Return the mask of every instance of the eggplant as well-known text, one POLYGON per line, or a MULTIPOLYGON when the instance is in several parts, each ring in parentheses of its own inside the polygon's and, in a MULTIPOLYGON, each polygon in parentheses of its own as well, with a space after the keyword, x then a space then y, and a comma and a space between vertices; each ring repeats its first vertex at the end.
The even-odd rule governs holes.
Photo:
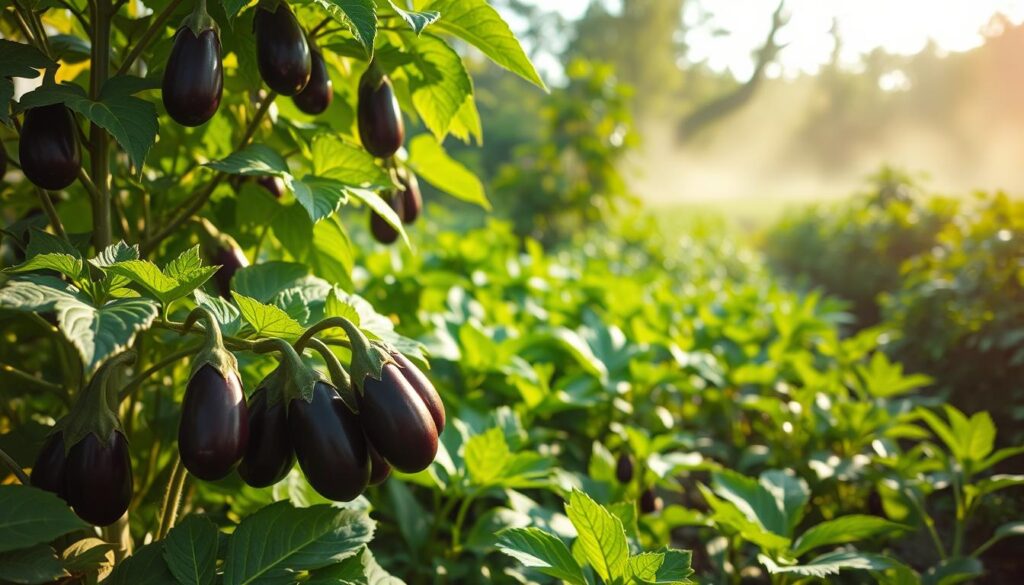
POLYGON ((426 405, 434 422, 438 435, 442 433, 446 424, 446 416, 443 403, 435 387, 422 371, 405 356, 399 352, 391 352, 391 356, 398 364, 402 371, 403 375, 426 405))
POLYGON ((653 488, 647 488, 641 495, 639 503, 640 511, 644 514, 652 514, 661 510, 663 506, 663 502, 661 498, 657 496, 653 488))
POLYGON ((369 441, 367 441, 368 452, 370 460, 371 473, 368 486, 375 486, 380 484, 387 480, 391 473, 392 467, 377 451, 369 441))
MULTIPOLYGON (((369 226, 374 239, 383 244, 391 244, 398 240, 399 232, 393 227, 380 215, 371 209, 369 226)), ((398 194, 391 194, 387 195, 389 204, 395 212, 401 218, 404 214, 402 199, 398 194)))
POLYGON ((162 99, 169 116, 183 126, 195 127, 206 123, 217 111, 221 100, 223 88, 223 71, 221 57, 221 44, 217 32, 213 27, 202 30, 197 36, 189 26, 183 26, 176 32, 172 51, 168 59, 162 82, 162 99))
POLYGON ((310 80, 312 63, 309 46, 301 26, 286 2, 280 1, 273 12, 262 6, 257 6, 254 18, 254 33, 255 37, 258 69, 262 78, 269 88, 282 95, 292 96, 302 91, 310 80))
POLYGON ((402 200, 402 221, 406 224, 412 224, 417 220, 422 211, 423 204, 422 195, 419 186, 417 177, 411 172, 407 172, 399 176, 399 181, 402 187, 400 193, 402 200))
POLYGON ((236 374, 232 372, 226 377, 212 365, 206 363, 189 380, 182 405, 178 436, 180 457, 185 468, 199 479, 213 481, 227 476, 245 453, 249 432, 249 414, 241 384, 236 374))
POLYGON ((61 432, 55 432, 46 439, 36 459, 31 472, 30 481, 32 486, 54 493, 63 499, 66 499, 65 477, 66 473, 66 457, 65 448, 61 432))
POLYGON ((283 195, 285 187, 282 179, 274 175, 261 175, 256 178, 256 183, 262 187, 276 199, 280 199, 283 195))
POLYGON ((231 299, 231 281, 235 273, 240 269, 249 265, 249 262, 243 252, 237 247, 225 245, 219 245, 214 254, 212 261, 213 263, 221 266, 215 274, 213 279, 220 296, 227 299, 231 299))
POLYGON ((372 66, 362 75, 358 88, 357 125, 361 141, 365 149, 376 157, 385 158, 393 156, 402 145, 404 138, 404 126, 400 110, 390 79, 372 66))
POLYGON ((285 477, 293 466, 295 457, 289 437, 286 410, 282 400, 268 406, 266 388, 260 388, 252 395, 249 405, 249 438, 245 454, 238 468, 239 474, 246 483, 253 487, 266 487, 275 484, 285 477))
POLYGON ((628 453, 624 452, 619 455, 616 464, 616 477, 620 484, 627 484, 632 480, 634 471, 632 458, 628 453))
POLYGON ((325 60, 319 50, 311 49, 311 73, 308 84, 298 93, 291 97, 298 109, 307 114, 316 115, 325 111, 333 100, 333 84, 329 76, 325 60))
POLYGON ((23 173, 34 184, 46 190, 58 190, 66 188, 76 180, 81 166, 81 154, 77 136, 78 129, 72 112, 61 103, 31 108, 26 111, 19 142, 19 158, 23 173))
POLYGON ((102 440, 93 433, 88 434, 70 449, 67 455, 65 478, 66 499, 79 517, 93 525, 104 526, 114 523, 127 511, 132 495, 132 470, 127 440, 120 431, 114 430, 106 440, 102 440))
POLYGON ((362 391, 356 393, 359 409, 359 416, 367 436, 382 457, 398 470, 407 473, 415 473, 427 468, 433 461, 438 449, 438 432, 431 412, 426 403, 406 377, 404 370, 394 363, 389 362, 382 367, 380 380, 367 376, 362 382, 362 391))
POLYGON ((308 402, 300 398, 292 399, 289 405, 288 416, 289 435, 300 465, 310 485, 323 497, 336 501, 351 501, 360 495, 367 487, 370 477, 370 461, 365 438, 357 416, 349 410, 334 387, 322 381, 317 381, 314 387, 312 400, 308 402))

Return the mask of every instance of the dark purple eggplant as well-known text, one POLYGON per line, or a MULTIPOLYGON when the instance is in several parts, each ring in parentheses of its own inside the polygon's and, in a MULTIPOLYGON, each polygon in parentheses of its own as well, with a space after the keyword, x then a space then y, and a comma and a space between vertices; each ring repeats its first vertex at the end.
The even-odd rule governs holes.
POLYGON ((300 92, 309 82, 312 64, 309 46, 301 26, 286 2, 282 1, 277 4, 274 13, 258 5, 254 18, 254 30, 256 45, 258 68, 262 78, 269 88, 282 95, 293 96, 300 92))
POLYGON ((368 440, 367 445, 370 461, 371 473, 369 483, 370 486, 375 486, 380 484, 387 480, 391 473, 392 467, 376 450, 368 440))
POLYGON ((427 468, 433 461, 438 448, 438 432, 430 409, 397 365, 393 363, 386 363, 381 371, 382 379, 378 380, 368 376, 363 381, 362 392, 356 392, 360 412, 359 416, 367 436, 382 457, 396 469, 408 473, 415 473, 427 468))
POLYGON ((644 514, 652 514, 661 510, 663 506, 663 502, 661 498, 657 496, 653 488, 647 488, 641 495, 639 503, 640 511, 644 514))
POLYGON ((399 365, 405 378, 423 401, 429 410, 438 434, 442 433, 446 424, 446 416, 443 403, 435 387, 422 371, 405 356, 398 352, 392 352, 391 356, 399 365))
POLYGON ((239 474, 246 483, 253 487, 266 487, 277 483, 287 475, 294 463, 294 454, 289 437, 286 410, 283 401, 279 401, 272 405, 267 405, 267 391, 261 387, 251 397, 249 407, 250 416, 249 420, 250 432, 246 452, 238 468, 239 474))
POLYGON ((256 182, 267 191, 276 199, 280 199, 283 195, 285 187, 282 179, 274 175, 261 175, 256 178, 256 182))
POLYGON ((628 453, 624 452, 619 455, 616 464, 616 477, 619 482, 623 484, 629 483, 633 477, 634 469, 632 457, 628 453))
POLYGON ((422 196, 416 176, 412 172, 407 172, 399 176, 399 180, 402 186, 400 193, 403 211, 402 218, 403 223, 408 224, 414 223, 418 218, 422 211, 423 203, 422 196))
POLYGON ((357 119, 360 138, 365 149, 376 157, 387 158, 395 154, 402 145, 404 138, 404 126, 400 110, 390 79, 371 66, 361 77, 358 89, 357 119))
POLYGON ((231 294, 231 281, 235 273, 240 269, 249 265, 247 258, 239 248, 231 246, 225 246, 223 245, 218 247, 212 259, 213 263, 222 266, 214 275, 214 281, 219 294, 224 298, 230 298, 231 294))
POLYGON ((19 142, 19 159, 24 175, 34 184, 44 189, 57 190, 66 188, 76 180, 81 166, 81 154, 77 136, 78 129, 72 112, 61 103, 32 108, 26 111, 19 142))
POLYGON ((218 480, 228 475, 245 453, 249 431, 249 415, 240 381, 234 373, 224 376, 212 365, 206 364, 192 376, 187 386, 182 406, 178 437, 181 460, 187 470, 200 479, 208 481, 218 480))
POLYGON ((290 437, 300 465, 310 485, 323 497, 336 501, 351 501, 360 495, 367 487, 370 477, 370 462, 364 435, 358 417, 348 409, 334 387, 324 382, 316 382, 311 403, 301 399, 293 399, 289 405, 288 422, 290 437))
POLYGON ((311 49, 311 73, 309 81, 303 90, 291 97, 297 108, 307 114, 314 115, 322 113, 328 108, 333 98, 333 84, 329 76, 325 60, 319 50, 311 49))
POLYGON ((106 526, 116 521, 127 511, 132 495, 132 476, 130 456, 126 437, 115 429, 105 441, 101 441, 94 433, 90 433, 71 448, 67 456, 65 482, 67 500, 79 517, 96 526, 106 526))
MULTIPOLYGON (((380 215, 370 209, 370 230, 374 238, 379 242, 383 244, 391 244, 398 240, 399 232, 393 227, 380 215)), ((400 218, 404 215, 404 211, 401 196, 388 192, 385 196, 389 204, 395 212, 400 218)))
POLYGON ((65 448, 61 432, 55 432, 47 438, 35 461, 31 472, 30 479, 33 486, 56 494, 66 500, 65 478, 66 472, 66 459, 65 448))
POLYGON ((217 31, 212 28, 202 30, 197 37, 189 26, 182 26, 176 33, 173 48, 167 63, 162 82, 162 99, 168 114, 179 124, 191 127, 202 125, 215 115, 221 101, 223 86, 223 71, 221 57, 221 46, 217 31))

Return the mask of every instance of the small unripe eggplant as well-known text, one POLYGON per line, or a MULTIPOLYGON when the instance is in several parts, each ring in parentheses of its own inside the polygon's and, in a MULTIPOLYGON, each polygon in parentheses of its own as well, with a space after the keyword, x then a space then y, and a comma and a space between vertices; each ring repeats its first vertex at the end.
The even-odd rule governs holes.
MULTIPOLYGON (((370 209, 370 230, 373 236, 379 243, 386 244, 391 244, 398 240, 399 232, 393 227, 380 215, 370 209)), ((401 195, 396 194, 387 194, 388 202, 399 218, 403 217, 404 211, 401 195)))
POLYGON ((280 199, 283 195, 285 187, 282 179, 274 175, 261 175, 256 178, 256 183, 262 187, 276 199, 280 199))
POLYGON ((369 483, 370 486, 375 486, 380 484, 387 480, 391 473, 391 465, 380 455, 368 440, 367 445, 370 461, 371 473, 369 483))
POLYGON ((399 176, 399 181, 402 186, 400 193, 402 200, 402 207, 403 211, 402 218, 404 224, 413 224, 418 218, 422 211, 423 203, 422 196, 416 175, 408 171, 399 176))
POLYGON ((301 467, 310 485, 323 497, 336 501, 351 501, 360 495, 367 487, 370 477, 370 461, 364 435, 358 417, 348 409, 334 387, 324 382, 316 382, 311 403, 299 398, 291 400, 288 412, 289 435, 301 467))
POLYGON ((120 431, 114 430, 106 440, 101 440, 93 433, 88 434, 70 449, 67 455, 65 482, 67 500, 79 517, 96 526, 106 526, 116 521, 127 511, 132 495, 132 476, 130 456, 126 438, 120 431))
POLYGON ((619 455, 616 464, 616 477, 619 482, 623 484, 627 484, 632 480, 634 472, 634 467, 632 458, 628 453, 624 452, 619 455))
POLYGON ((639 503, 640 511, 644 514, 652 514, 661 510, 663 506, 663 502, 661 498, 657 496, 653 488, 647 488, 641 495, 639 503))
POLYGON ((280 1, 273 12, 258 6, 254 18, 254 30, 256 45, 258 69, 262 78, 269 88, 282 95, 293 96, 300 92, 309 82, 312 65, 309 46, 301 26, 286 2, 280 1))
POLYGON ((219 294, 224 298, 231 298, 231 281, 235 273, 240 269, 249 265, 247 258, 240 249, 232 246, 220 245, 216 250, 212 259, 213 263, 222 266, 214 275, 214 281, 219 294))
POLYGON ((289 437, 286 410, 283 401, 279 401, 272 405, 267 405, 267 390, 261 387, 251 397, 249 407, 250 416, 249 420, 250 432, 246 452, 238 468, 239 474, 246 483, 253 487, 266 487, 277 483, 287 475, 294 463, 294 454, 289 437))
POLYGON ((398 364, 405 378, 423 401, 429 410, 439 436, 443 431, 446 424, 446 415, 443 403, 435 387, 422 371, 405 356, 399 352, 391 352, 391 356, 398 364))
POLYGON ((66 459, 65 448, 61 432, 55 432, 47 438, 34 463, 30 477, 31 485, 56 494, 63 499, 66 499, 65 479, 66 471, 66 459))
POLYGON ((223 86, 223 71, 221 57, 221 46, 217 31, 213 27, 202 30, 197 36, 189 26, 182 26, 175 35, 174 45, 164 73, 162 85, 162 100, 169 115, 179 124, 191 127, 202 125, 215 115, 221 101, 223 86))
POLYGON ((197 371, 188 382, 182 406, 178 437, 181 460, 187 470, 200 479, 208 481, 218 480, 228 475, 245 453, 249 432, 249 415, 241 385, 237 375, 231 371, 226 377, 212 365, 206 364, 197 371))
POLYGON ((438 433, 431 411, 399 366, 394 363, 386 363, 382 369, 380 381, 368 375, 362 382, 362 392, 356 392, 360 412, 359 416, 367 436, 380 455, 396 469, 408 473, 415 473, 427 468, 433 461, 438 448, 438 433))
POLYGON ((72 112, 61 103, 32 108, 26 111, 19 142, 19 158, 23 173, 35 185, 48 190, 58 190, 66 188, 76 180, 81 166, 81 154, 77 136, 78 129, 72 112))
POLYGON ((333 84, 329 76, 326 63, 320 51, 316 49, 311 49, 311 73, 309 81, 303 89, 291 98, 299 110, 307 114, 316 115, 325 111, 333 100, 333 84))
POLYGON ((371 66, 361 77, 358 89, 357 119, 359 135, 364 148, 376 157, 383 158, 390 157, 396 153, 404 141, 404 126, 398 103, 391 83, 388 77, 371 66))

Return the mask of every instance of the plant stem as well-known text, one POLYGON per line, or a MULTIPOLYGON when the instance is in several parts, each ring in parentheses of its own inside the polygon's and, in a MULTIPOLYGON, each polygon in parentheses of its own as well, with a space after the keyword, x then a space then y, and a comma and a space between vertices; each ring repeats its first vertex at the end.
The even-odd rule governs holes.
POLYGON ((125 74, 135 61, 149 45, 154 39, 158 33, 162 32, 165 27, 166 23, 182 0, 171 0, 161 13, 154 20, 131 50, 115 73, 115 75, 121 75, 125 74))
POLYGON ((23 485, 30 485, 30 480, 19 465, 4 451, 0 448, 0 459, 18 479, 23 485))
MULTIPOLYGON (((109 186, 109 136, 106 131, 94 122, 90 130, 91 160, 91 173, 96 189, 92 202, 93 224, 93 244, 97 251, 101 251, 111 244, 111 222, 109 186)), ((90 84, 90 98, 97 100, 104 84, 109 76, 109 62, 112 9, 111 0, 94 0, 92 46, 90 84)))
POLYGON ((70 405, 70 400, 64 387, 48 382, 30 374, 6 364, 0 364, 0 372, 6 373, 23 381, 34 385, 55 395, 65 404, 70 405))
POLYGON ((159 528, 155 540, 159 540, 164 538, 173 526, 176 521, 179 503, 184 486, 187 479, 187 472, 181 462, 180 457, 175 456, 175 464, 170 478, 168 490, 165 496, 160 516, 159 528))
POLYGON ((452 530, 451 552, 458 554, 461 550, 461 530, 470 506, 476 497, 477 492, 470 492, 460 504, 452 530))
POLYGON ((117 562, 122 561, 130 555, 132 551, 132 543, 130 534, 129 519, 130 511, 120 518, 114 523, 102 529, 103 540, 115 545, 113 552, 117 562))
POLYGON ((946 560, 947 557, 941 540, 934 526, 934 521, 924 508, 923 504, 919 501, 912 489, 905 487, 903 491, 908 498, 914 505, 921 517, 929 533, 941 560, 946 560))
POLYGON ((127 383, 121 392, 119 397, 121 401, 128 397, 132 392, 148 378, 162 369, 186 357, 194 354, 200 349, 201 345, 193 345, 185 348, 171 354, 160 360, 132 379, 127 383))
POLYGON ((43 208, 48 218, 51 225, 58 236, 67 242, 70 242, 48 191, 37 187, 36 190, 43 208))

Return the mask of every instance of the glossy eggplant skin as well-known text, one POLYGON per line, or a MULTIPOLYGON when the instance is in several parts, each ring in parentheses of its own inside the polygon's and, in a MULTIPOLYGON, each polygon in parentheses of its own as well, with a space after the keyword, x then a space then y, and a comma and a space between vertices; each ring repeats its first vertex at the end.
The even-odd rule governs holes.
POLYGON ((368 438, 383 458, 401 472, 415 473, 427 468, 435 457, 438 447, 438 434, 431 412, 398 366, 388 362, 381 370, 382 380, 369 377, 364 378, 362 392, 356 392, 360 412, 359 416, 368 438))
POLYGON ((254 18, 254 28, 258 68, 262 78, 269 88, 282 95, 293 96, 300 92, 309 82, 312 64, 309 46, 302 28, 286 2, 281 0, 273 13, 261 7, 257 7, 254 18))
POLYGON ((181 460, 187 470, 199 479, 213 481, 226 477, 245 453, 249 432, 249 414, 241 384, 236 374, 232 373, 225 377, 210 364, 205 364, 193 375, 187 386, 182 406, 178 437, 181 460))
POLYGON ((370 477, 370 461, 365 438, 358 417, 351 412, 333 387, 323 382, 317 382, 314 388, 312 402, 294 398, 289 405, 288 416, 289 434, 300 465, 310 485, 323 497, 336 501, 351 501, 360 495, 367 487, 370 477))
POLYGON ((32 486, 57 494, 61 499, 66 499, 65 479, 66 471, 66 456, 62 433, 57 432, 52 434, 47 438, 36 459, 31 472, 30 479, 32 486))
POLYGON ((632 480, 634 471, 632 457, 627 453, 621 453, 617 459, 616 468, 616 477, 620 484, 627 484, 632 480))
POLYGON ((55 104, 32 108, 26 111, 19 142, 19 158, 25 177, 39 187, 49 190, 58 190, 66 188, 76 180, 81 166, 81 154, 77 136, 78 129, 72 112, 62 104, 55 104))
POLYGON ((311 73, 309 81, 303 89, 291 98, 300 111, 310 115, 316 115, 325 111, 331 103, 333 98, 333 84, 329 76, 326 63, 320 51, 311 48, 311 73))
POLYGON ((402 187, 401 193, 403 210, 402 219, 404 224, 411 224, 415 222, 421 214, 423 205, 422 195, 419 187, 418 180, 414 174, 408 172, 398 177, 402 187))
POLYGON ((211 28, 202 31, 197 37, 187 25, 177 31, 172 51, 168 60, 162 83, 162 99, 168 114, 178 123, 184 126, 194 127, 204 124, 216 113, 221 100, 223 88, 223 71, 221 57, 221 46, 217 31, 211 28))
MULTIPOLYGON (((370 220, 369 224, 371 233, 378 242, 386 245, 394 243, 399 238, 399 232, 385 221, 383 217, 370 209, 370 220)), ((405 212, 402 205, 402 199, 400 195, 386 195, 389 204, 395 212, 401 218, 405 212)))
POLYGON ((399 365, 406 380, 412 387, 423 401, 429 410, 439 436, 446 426, 446 416, 443 403, 433 384, 420 369, 401 353, 392 351, 391 356, 399 365))
POLYGON ((93 525, 106 526, 118 520, 127 510, 132 496, 132 477, 130 456, 126 438, 120 431, 114 430, 106 441, 101 441, 95 434, 90 433, 72 447, 67 456, 65 483, 67 500, 79 517, 93 525))
POLYGON ((230 286, 231 280, 235 273, 241 268, 248 266, 249 263, 243 252, 237 248, 224 246, 217 249, 212 260, 213 263, 222 266, 215 274, 213 279, 220 296, 227 299, 231 299, 231 290, 230 286))
POLYGON ((361 77, 358 89, 357 121, 360 138, 365 149, 376 157, 385 158, 392 156, 401 147, 404 140, 404 126, 398 103, 390 80, 385 76, 379 78, 379 83, 374 83, 375 76, 369 71, 361 77))
POLYGON ((250 415, 249 420, 250 432, 246 452, 237 470, 245 483, 253 487, 267 487, 275 484, 286 476, 294 464, 294 453, 289 437, 286 410, 282 400, 268 407, 266 394, 266 390, 261 388, 254 393, 249 402, 250 415))
POLYGON ((369 441, 367 441, 368 452, 370 459, 371 474, 369 481, 369 486, 375 486, 380 484, 387 480, 391 473, 391 465, 380 455, 369 441))

